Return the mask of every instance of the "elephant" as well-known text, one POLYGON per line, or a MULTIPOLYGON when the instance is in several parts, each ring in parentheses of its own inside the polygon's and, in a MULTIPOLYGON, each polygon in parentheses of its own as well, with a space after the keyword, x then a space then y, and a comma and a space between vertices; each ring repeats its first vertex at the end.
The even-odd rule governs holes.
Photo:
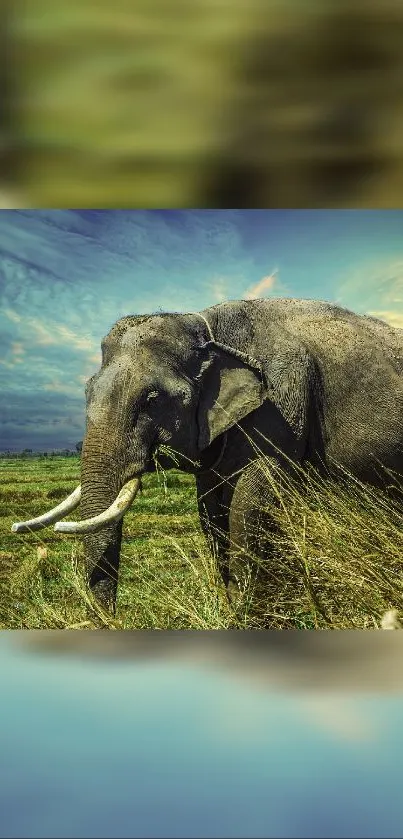
MULTIPOLYGON (((138 492, 142 475, 155 469, 155 454, 165 445, 177 452, 179 468, 195 475, 200 525, 215 556, 229 599, 234 599, 240 557, 248 552, 259 500, 267 490, 257 476, 258 458, 268 459, 280 474, 313 466, 329 476, 340 465, 362 481, 375 485, 385 485, 388 470, 403 475, 403 331, 377 318, 356 313, 328 301, 276 297, 223 302, 196 313, 164 313, 126 316, 117 321, 102 341, 102 367, 86 384, 86 428, 81 457, 81 484, 60 505, 35 519, 12 525, 15 533, 38 529, 55 522, 55 531, 83 534, 89 587, 105 608, 115 611, 123 517, 138 492), (81 503, 82 521, 59 521, 81 503)), ((270 551, 267 545, 263 556, 269 559, 270 551)))

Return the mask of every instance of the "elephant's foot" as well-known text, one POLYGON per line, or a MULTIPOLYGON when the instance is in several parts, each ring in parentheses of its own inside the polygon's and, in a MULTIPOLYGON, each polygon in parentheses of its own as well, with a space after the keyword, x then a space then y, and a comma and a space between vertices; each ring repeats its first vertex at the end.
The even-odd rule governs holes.
POLYGON ((105 579, 102 579, 93 585, 90 586, 92 594, 93 594, 96 600, 103 609, 113 615, 115 615, 116 605, 117 585, 115 581, 109 578, 105 579))

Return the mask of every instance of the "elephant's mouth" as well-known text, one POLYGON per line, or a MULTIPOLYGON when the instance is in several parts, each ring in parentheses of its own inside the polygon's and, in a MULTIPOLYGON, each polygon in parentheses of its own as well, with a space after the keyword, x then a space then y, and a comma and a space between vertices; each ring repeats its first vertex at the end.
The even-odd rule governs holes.
POLYGON ((126 482, 111 505, 97 516, 77 522, 65 522, 59 521, 79 505, 81 497, 81 484, 63 502, 37 518, 23 522, 14 523, 11 528, 13 532, 27 532, 44 528, 55 522, 54 530, 59 532, 84 534, 97 532, 107 525, 118 522, 122 518, 133 502, 138 492, 141 488, 141 478, 137 476, 126 482))

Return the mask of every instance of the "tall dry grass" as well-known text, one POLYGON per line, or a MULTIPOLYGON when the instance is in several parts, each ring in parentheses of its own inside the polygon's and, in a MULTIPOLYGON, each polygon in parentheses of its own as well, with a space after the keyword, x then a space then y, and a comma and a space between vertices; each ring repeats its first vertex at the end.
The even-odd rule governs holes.
MULTIPOLYGON (((241 593, 237 608, 244 624, 277 628, 381 628, 382 616, 387 613, 386 624, 398 622, 397 613, 403 614, 403 536, 401 524, 401 497, 397 481, 392 476, 389 491, 366 485, 341 469, 331 481, 312 468, 307 476, 298 468, 296 474, 279 477, 269 460, 261 458, 248 469, 253 473, 260 471, 259 486, 263 475, 267 488, 266 502, 259 497, 258 502, 263 519, 271 523, 259 538, 264 547, 269 544, 270 558, 265 560, 250 552, 242 556, 239 582, 241 593)), ((251 504, 256 506, 256 498, 251 498, 251 504)))

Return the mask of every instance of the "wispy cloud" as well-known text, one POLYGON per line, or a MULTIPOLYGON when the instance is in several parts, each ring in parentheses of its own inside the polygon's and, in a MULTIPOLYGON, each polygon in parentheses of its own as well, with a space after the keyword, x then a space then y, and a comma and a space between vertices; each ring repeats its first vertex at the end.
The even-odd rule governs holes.
POLYGON ((95 342, 87 337, 78 334, 64 325, 60 324, 61 325, 55 325, 54 330, 57 335, 64 339, 66 343, 72 346, 76 349, 85 351, 90 350, 94 350, 95 346, 95 342))
POLYGON ((244 293, 244 298, 250 300, 259 298, 263 296, 268 292, 273 290, 277 280, 278 269, 272 270, 272 273, 263 277, 260 281, 248 289, 244 293))
POLYGON ((337 291, 337 301, 355 310, 367 313, 385 320, 394 326, 401 326, 403 315, 403 259, 393 259, 387 258, 369 261, 366 256, 359 268, 349 271, 343 281, 339 283, 337 291))
POLYGON ((7 308, 3 308, 3 315, 5 315, 8 319, 14 323, 18 323, 21 322, 22 318, 19 314, 7 308))
POLYGON ((19 322, 24 331, 33 333, 36 340, 36 344, 45 346, 65 344, 66 348, 87 351, 89 350, 94 351, 96 345, 94 340, 81 335, 64 324, 52 322, 48 323, 31 317, 29 318, 20 318, 19 322))
POLYGON ((11 370, 15 368, 16 363, 15 359, 14 361, 9 361, 5 359, 0 359, 0 365, 1 365, 7 369, 9 369, 11 370))
POLYGON ((84 353, 87 357, 87 362, 92 365, 100 362, 101 354, 96 352, 97 343, 94 338, 80 334, 78 328, 73 329, 65 324, 43 320, 39 318, 21 316, 11 310, 4 311, 8 319, 17 326, 16 333, 20 340, 10 343, 9 353, 14 357, 25 355, 27 351, 34 352, 36 348, 47 347, 56 347, 60 350, 64 347, 66 351, 77 350, 84 353))
POLYGON ((13 342, 11 345, 11 349, 12 353, 16 356, 20 356, 25 354, 25 350, 21 342, 13 342))
POLYGON ((226 277, 217 277, 212 280, 206 284, 206 290, 208 290, 209 295, 211 298, 211 304, 219 303, 223 302, 231 296, 230 292, 231 286, 231 280, 226 277))
POLYGON ((367 313, 374 317, 379 318, 385 321, 389 324, 394 327, 403 328, 403 310, 399 311, 387 310, 372 310, 367 313))
MULTIPOLYGON (((25 319, 25 326, 30 332, 34 334, 35 344, 41 346, 47 346, 56 344, 57 340, 54 334, 52 336, 50 329, 38 319, 30 318, 25 319)), ((22 320, 20 325, 24 325, 24 320, 22 320)))
POLYGON ((55 393, 78 396, 81 390, 79 386, 74 386, 73 384, 69 384, 57 380, 53 380, 46 383, 42 386, 42 390, 55 393))
POLYGON ((22 343, 18 341, 15 341, 10 343, 9 349, 7 353, 7 357, 3 359, 0 359, 0 364, 1 364, 8 369, 12 369, 18 364, 22 364, 24 360, 25 350, 22 343))

